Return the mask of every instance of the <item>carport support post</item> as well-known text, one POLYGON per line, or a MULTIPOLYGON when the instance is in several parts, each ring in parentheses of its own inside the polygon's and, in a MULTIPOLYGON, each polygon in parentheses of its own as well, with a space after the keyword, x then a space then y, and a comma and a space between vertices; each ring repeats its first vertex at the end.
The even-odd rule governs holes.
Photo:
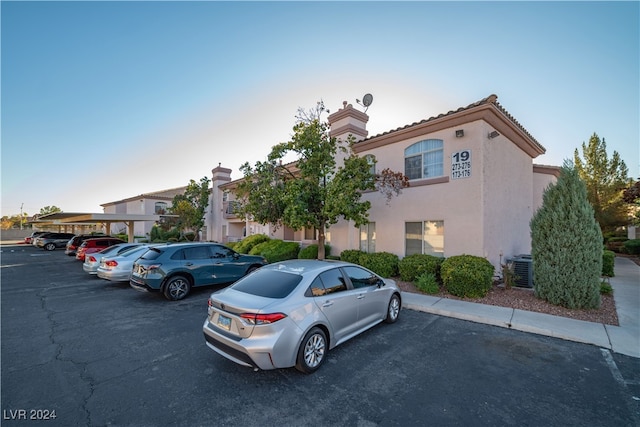
POLYGON ((134 241, 134 221, 125 221, 126 227, 127 225, 128 235, 128 241, 129 243, 133 243, 134 241))

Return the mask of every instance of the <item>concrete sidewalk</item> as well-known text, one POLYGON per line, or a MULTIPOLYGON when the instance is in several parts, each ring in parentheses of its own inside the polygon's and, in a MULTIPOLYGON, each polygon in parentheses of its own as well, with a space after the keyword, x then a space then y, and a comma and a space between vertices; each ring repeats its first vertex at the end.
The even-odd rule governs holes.
POLYGON ((627 258, 615 257, 615 277, 609 280, 614 290, 614 298, 620 326, 615 326, 577 320, 551 315, 495 306, 481 304, 406 292, 402 293, 404 308, 481 323, 583 343, 591 344, 633 357, 640 358, 640 267, 627 258))

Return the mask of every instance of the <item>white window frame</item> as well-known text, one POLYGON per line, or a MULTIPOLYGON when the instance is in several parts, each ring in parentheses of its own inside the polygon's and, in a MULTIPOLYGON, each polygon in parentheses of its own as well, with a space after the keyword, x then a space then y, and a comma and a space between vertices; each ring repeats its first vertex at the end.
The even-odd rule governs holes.
POLYGON ((427 179, 436 178, 444 176, 444 142, 440 139, 427 139, 415 143, 408 147, 404 150, 405 168, 405 174, 410 180, 421 179, 427 179), (418 176, 409 170, 407 160, 419 161, 420 175, 418 176), (431 159, 433 157, 437 158, 435 162, 431 159))
POLYGON ((360 240, 359 247, 362 252, 375 253, 376 249, 376 222, 370 222, 360 226, 360 230, 359 237, 360 240))

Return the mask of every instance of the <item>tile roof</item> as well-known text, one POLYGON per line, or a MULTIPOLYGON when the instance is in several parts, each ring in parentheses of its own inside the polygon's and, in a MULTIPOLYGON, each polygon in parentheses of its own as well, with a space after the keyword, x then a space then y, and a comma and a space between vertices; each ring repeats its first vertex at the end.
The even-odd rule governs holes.
POLYGON ((386 135, 415 126, 428 123, 444 117, 450 116, 482 106, 487 105, 492 105, 510 121, 513 125, 519 129, 536 145, 543 151, 545 150, 543 146, 503 107, 497 102, 498 95, 493 94, 481 100, 464 107, 459 108, 424 120, 378 134, 359 141, 359 143, 366 142, 381 136, 386 135))

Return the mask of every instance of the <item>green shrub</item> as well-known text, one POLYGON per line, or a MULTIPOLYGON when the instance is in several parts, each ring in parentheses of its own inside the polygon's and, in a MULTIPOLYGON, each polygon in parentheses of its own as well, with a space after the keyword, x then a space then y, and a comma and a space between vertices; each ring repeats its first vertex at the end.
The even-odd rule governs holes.
POLYGON ((615 253, 608 250, 604 250, 602 260, 602 276, 610 277, 614 277, 614 267, 615 253))
POLYGON ((150 232, 149 240, 154 243, 165 242, 171 241, 174 242, 178 241, 180 234, 179 230, 173 228, 166 231, 161 228, 157 226, 153 226, 150 232))
POLYGON ((240 253, 244 254, 248 254, 251 249, 256 245, 263 242, 270 240, 270 238, 263 234, 257 234, 246 237, 235 246, 234 250, 240 253))
POLYGON ((294 242, 287 242, 276 239, 271 239, 268 241, 259 243, 252 248, 251 254, 264 256, 270 264, 271 263, 297 258, 300 248, 298 243, 294 242))
POLYGON ((453 256, 444 260, 441 266, 441 276, 445 289, 451 294, 456 296, 473 298, 484 297, 491 288, 494 271, 494 267, 489 261, 484 258, 468 255, 461 255, 457 256, 453 256))
POLYGON ((609 283, 605 281, 601 281, 600 286, 600 293, 603 294, 609 295, 613 293, 613 289, 609 283))
POLYGON ((585 183, 581 180, 577 170, 569 161, 562 168, 556 183, 549 185, 543 194, 543 204, 536 212, 530 222, 531 229, 534 290, 536 296, 553 304, 573 309, 583 309, 598 308, 600 304, 600 281, 602 273, 603 250, 602 245, 603 239, 600 227, 594 218, 594 210, 588 200, 585 183))
POLYGON ((340 259, 343 261, 352 263, 356 264, 360 264, 360 256, 366 253, 359 250, 343 250, 340 255, 340 259))
POLYGON ((230 248, 235 250, 235 248, 239 242, 228 242, 224 245, 230 248))
POLYGON ((424 272, 419 275, 416 279, 415 284, 418 289, 423 292, 429 294, 436 294, 440 291, 437 279, 435 274, 430 272, 424 272))
POLYGON ((386 252, 379 252, 375 253, 362 253, 359 258, 360 264, 364 267, 369 269, 379 275, 386 278, 397 276, 399 260, 397 255, 386 252))
POLYGON ((257 244, 251 248, 251 250, 247 253, 250 255, 261 255, 262 252, 266 246, 272 242, 274 242, 274 240, 268 240, 270 241, 265 241, 257 244))
MULTIPOLYGON (((312 244, 300 250, 298 254, 298 258, 303 259, 318 259, 318 244, 312 244)), ((331 246, 325 244, 325 259, 330 256, 331 246)))
POLYGON ((424 273, 432 273, 439 281, 440 268, 444 258, 434 256, 425 254, 412 254, 404 257, 399 263, 398 267, 401 280, 409 282, 413 282, 419 276, 424 273))
POLYGON ((627 240, 624 244, 625 253, 635 255, 640 255, 640 239, 633 239, 631 240, 627 240))

